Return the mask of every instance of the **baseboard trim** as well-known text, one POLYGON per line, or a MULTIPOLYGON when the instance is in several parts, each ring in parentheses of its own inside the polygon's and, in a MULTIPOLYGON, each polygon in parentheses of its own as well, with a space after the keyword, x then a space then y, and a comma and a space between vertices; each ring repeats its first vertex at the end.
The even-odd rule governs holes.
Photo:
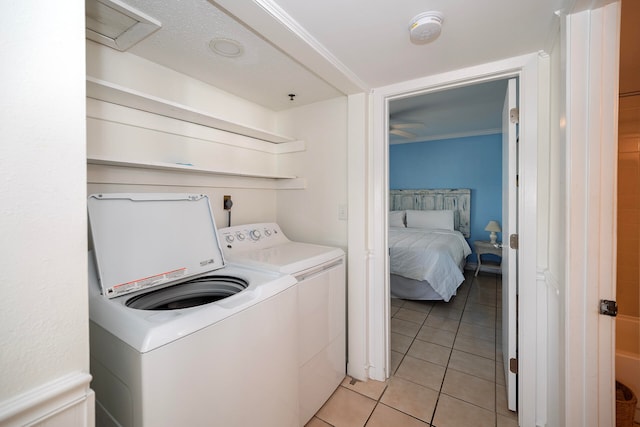
POLYGON ((0 426, 29 426, 46 422, 46 426, 68 426, 71 419, 77 422, 78 426, 94 427, 95 421, 95 399, 93 391, 89 387, 91 377, 88 373, 78 372, 60 378, 15 397, 0 403, 0 426))

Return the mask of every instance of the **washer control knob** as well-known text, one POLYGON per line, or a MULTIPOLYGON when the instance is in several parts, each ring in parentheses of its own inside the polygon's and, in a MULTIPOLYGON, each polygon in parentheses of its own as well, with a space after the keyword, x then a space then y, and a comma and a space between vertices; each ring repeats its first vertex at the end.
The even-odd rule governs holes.
POLYGON ((235 240, 233 235, 226 235, 225 238, 228 243, 232 243, 235 240))
POLYGON ((266 228, 265 228, 264 232, 265 236, 269 237, 272 234, 270 229, 266 228))
POLYGON ((245 235, 243 233, 239 232, 236 233, 236 239, 237 237, 238 241, 244 241, 245 239, 245 235))
POLYGON ((259 230, 255 229, 254 229, 249 232, 249 234, 250 238, 255 241, 259 240, 261 238, 261 234, 259 230))

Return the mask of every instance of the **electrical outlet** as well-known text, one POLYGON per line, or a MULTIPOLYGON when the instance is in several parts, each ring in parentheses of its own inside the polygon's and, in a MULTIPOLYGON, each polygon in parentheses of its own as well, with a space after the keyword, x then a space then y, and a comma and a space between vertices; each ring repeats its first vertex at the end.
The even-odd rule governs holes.
POLYGON ((233 203, 230 195, 224 195, 223 198, 223 206, 224 210, 230 210, 233 205, 233 203))
POLYGON ((338 209, 338 219, 341 220, 347 220, 348 218, 348 208, 347 204, 339 204, 338 209))

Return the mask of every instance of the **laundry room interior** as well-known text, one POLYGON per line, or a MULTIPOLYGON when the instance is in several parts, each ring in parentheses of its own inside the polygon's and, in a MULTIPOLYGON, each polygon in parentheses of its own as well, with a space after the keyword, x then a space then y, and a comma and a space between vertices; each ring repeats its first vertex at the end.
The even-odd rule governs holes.
MULTIPOLYGON (((2 80, 0 167, 0 231, 4 245, 0 268, 3 297, 0 309, 0 425, 99 426, 228 425, 303 426, 342 425, 318 414, 334 392, 338 418, 358 412, 342 407, 344 395, 364 402, 358 425, 401 425, 387 420, 389 415, 413 425, 446 427, 446 421, 485 410, 489 425, 607 425, 615 418, 615 318, 593 309, 601 298, 615 304, 615 223, 615 136, 617 115, 621 0, 541 0, 537 2, 395 2, 262 0, 72 0, 67 4, 27 0, 2 6, 2 80), (518 196, 509 200, 521 227, 513 240, 493 189, 490 218, 475 220, 478 240, 487 240, 489 265, 457 263, 468 294, 488 277, 494 282, 492 346, 486 359, 493 376, 490 393, 472 392, 491 401, 488 409, 443 390, 444 378, 429 391, 438 395, 424 417, 405 407, 420 393, 390 403, 399 387, 425 391, 429 386, 394 376, 398 353, 410 360, 412 354, 392 350, 397 324, 428 322, 392 318, 401 311, 390 291, 390 133, 405 133, 402 145, 417 142, 418 128, 442 136, 421 118, 396 119, 392 107, 406 100, 480 85, 517 80, 517 108, 501 99, 501 121, 519 129, 518 175, 499 163, 497 147, 481 163, 503 182, 518 182, 518 196), (490 271, 506 252, 517 265, 508 281, 490 271), (517 339, 505 337, 500 311, 506 306, 516 318, 517 339), (504 305, 500 291, 517 282, 518 298, 504 305), (498 372, 508 373, 508 384, 499 384, 498 372), (293 253, 299 262, 278 258, 293 253), (207 369, 213 358, 222 364, 207 369)), ((442 307, 432 315, 461 311, 459 306, 437 298, 422 305, 411 300, 401 309, 442 307)), ((448 346, 425 340, 421 344, 460 352, 454 336, 448 346)), ((460 214, 450 213, 446 227, 460 226, 460 214)), ((452 157, 470 155, 462 148, 452 157)), ((450 168, 463 168, 453 158, 450 168)))
MULTIPOLYGON (((212 79, 225 78, 225 73, 214 73, 217 68, 233 70, 242 77, 252 65, 259 69, 246 78, 261 74, 263 63, 277 62, 281 73, 288 74, 286 66, 291 65, 290 86, 285 89, 268 70, 251 85, 262 105, 195 78, 202 69, 186 74, 133 53, 136 47, 123 51, 87 38, 87 195, 107 206, 112 196, 116 205, 124 202, 118 197, 161 197, 157 202, 161 219, 165 197, 187 193, 206 197, 218 231, 216 237, 224 252, 212 250, 213 268, 222 253, 227 263, 247 264, 247 259, 234 257, 242 244, 274 246, 266 242, 280 234, 294 241, 334 247, 337 253, 315 262, 276 261, 286 249, 284 245, 259 255, 295 276, 298 284, 266 300, 251 293, 265 294, 275 284, 267 282, 252 291, 252 280, 241 293, 254 304, 220 321, 192 329, 242 331, 242 317, 270 306, 269 316, 252 320, 260 325, 260 332, 241 332, 249 347, 262 354, 267 364, 233 361, 236 349, 226 359, 224 348, 236 348, 222 336, 199 351, 193 344, 173 353, 178 359, 191 358, 192 369, 181 374, 195 383, 209 360, 226 367, 222 373, 211 370, 197 395, 213 399, 218 421, 232 425, 306 425, 346 375, 346 271, 344 257, 347 245, 347 97, 324 83, 325 93, 300 85, 298 74, 308 75, 307 79, 321 81, 209 2, 200 2, 187 11, 171 10, 171 6, 157 8, 172 38, 183 29, 175 25, 205 27, 179 39, 194 44, 195 55, 212 70, 212 79), (247 413, 232 402, 242 396, 243 404, 260 408, 264 401, 255 395, 282 377, 282 384, 271 393, 275 406, 247 413), (292 309, 285 296, 296 295, 298 320, 282 325, 281 320, 292 309), (241 48, 239 57, 229 57, 218 52, 215 42, 227 49, 241 48), (230 375, 238 386, 213 386, 224 375, 230 375), (292 347, 300 346, 300 361, 290 365, 292 347), (270 92, 261 88, 279 87, 278 99, 269 100, 270 92), (187 22, 200 7, 202 23, 187 22), (267 333, 271 345, 258 350, 267 333), (188 355, 193 351, 203 353, 196 359, 188 355), (289 264, 299 265, 297 269, 286 269, 289 264), (319 267, 326 262, 327 273, 319 267)), ((96 315, 103 300, 90 298, 91 367, 96 398, 97 425, 148 425, 178 422, 203 423, 207 416, 199 413, 206 405, 146 406, 141 401, 164 399, 159 395, 152 397, 152 389, 173 389, 171 377, 157 372, 159 387, 140 382, 117 360, 131 358, 127 365, 153 372, 153 361, 168 348, 176 348, 182 340, 165 342, 164 346, 146 347, 126 337, 116 321, 96 315), (131 357, 127 351, 104 357, 105 347, 121 348, 122 341, 136 350, 131 357), (123 400, 114 394, 123 383, 131 397, 123 400)), ((116 293, 130 285, 104 286, 110 269, 121 270, 101 238, 89 238, 104 295, 116 293)), ((117 247, 138 247, 143 241, 169 252, 174 241, 155 242, 153 236, 171 232, 172 224, 153 231, 132 218, 127 226, 142 237, 123 236, 117 247)), ((160 267, 141 268, 113 282, 123 283, 163 271, 176 271, 172 261, 160 267)), ((116 225, 99 224, 100 208, 90 218, 91 237, 115 233, 116 225)), ((165 40, 164 59, 181 63, 181 52, 165 40)), ((220 297, 205 291, 198 298, 234 305, 234 295, 220 297)), ((153 43, 141 48, 144 56, 153 57, 153 43)), ((192 303, 174 297, 165 307, 192 303)), ((309 245, 291 249, 300 258, 309 245)), ((203 332, 192 332, 192 337, 204 337, 203 332)), ((178 225, 183 219, 177 214, 174 220, 178 225)), ((211 255, 197 255, 193 258, 206 259, 211 255)), ((189 246, 190 238, 178 246, 189 246)), ((202 309, 213 314, 215 307, 202 309)), ((136 259, 135 251, 126 258, 136 259)), ((218 305, 213 301, 201 307, 218 305)), ((120 257, 120 264, 130 262, 120 257)))

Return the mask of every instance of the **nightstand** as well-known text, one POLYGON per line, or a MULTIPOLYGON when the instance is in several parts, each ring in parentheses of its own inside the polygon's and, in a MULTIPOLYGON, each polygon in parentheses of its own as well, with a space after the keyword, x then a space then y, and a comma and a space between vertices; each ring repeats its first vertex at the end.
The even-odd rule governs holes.
MULTIPOLYGON (((500 242, 496 242, 495 245, 488 241, 474 241, 474 248, 477 255, 477 267, 475 272, 475 276, 477 276, 482 266, 481 256, 485 254, 491 254, 496 255, 502 258, 502 246, 500 242)), ((501 265, 497 266, 491 266, 491 268, 495 268, 497 273, 501 273, 501 265)))

